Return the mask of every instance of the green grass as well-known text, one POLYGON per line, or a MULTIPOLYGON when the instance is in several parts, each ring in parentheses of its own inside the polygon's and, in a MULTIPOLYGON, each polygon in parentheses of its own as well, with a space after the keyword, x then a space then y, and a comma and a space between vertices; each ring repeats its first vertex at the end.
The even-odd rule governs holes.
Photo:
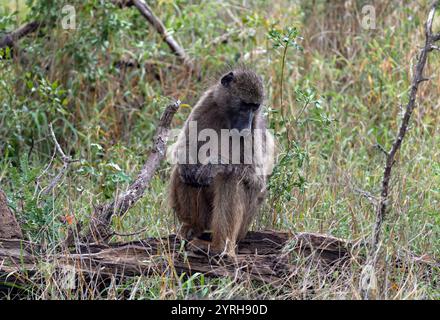
POLYGON ((28 8, 26 5, 26 1, 24 0, 0 0, 0 11, 1 15, 6 14, 10 14, 16 12, 17 14, 17 23, 19 24, 23 22, 28 12, 28 8))
MULTIPOLYGON (((271 182, 271 188, 265 207, 252 228, 320 232, 356 241, 369 238, 375 218, 373 205, 356 190, 362 189, 378 196, 385 158, 374 144, 390 148, 400 121, 399 105, 406 102, 410 76, 419 44, 423 42, 423 23, 428 11, 427 1, 400 6, 376 4, 378 30, 369 31, 339 20, 345 11, 336 5, 326 7, 322 0, 312 9, 308 1, 293 2, 286 0, 248 2, 246 8, 236 1, 161 1, 151 7, 200 67, 202 80, 189 76, 159 37, 134 8, 122 10, 95 2, 70 1, 76 8, 78 29, 43 28, 40 34, 51 34, 50 38, 32 36, 20 41, 19 59, 0 61, 0 182, 25 229, 28 238, 54 245, 63 239, 68 227, 59 218, 72 215, 75 219, 87 222, 93 207, 125 189, 140 169, 149 149, 157 120, 169 98, 177 98, 193 106, 208 82, 228 63, 243 61, 254 66, 266 83, 268 116, 280 147, 280 164, 271 182), (62 166, 58 158, 36 186, 35 181, 52 157, 53 145, 48 135, 48 124, 55 120, 56 133, 65 151, 82 161, 74 164, 60 186, 50 196, 37 198, 38 192, 62 166), (298 42, 304 51, 288 48, 285 57, 269 36, 272 29, 282 32, 288 27, 297 27, 304 40, 298 42), (117 69, 114 64, 121 59, 134 59, 147 68, 117 69), (211 44, 227 33, 231 34, 226 43, 211 44), (282 93, 286 117, 280 115, 280 97, 282 93), (312 102, 306 103, 303 95, 309 95, 312 102)), ((420 255, 440 258, 440 142, 439 125, 440 85, 439 78, 440 54, 432 52, 426 72, 433 80, 422 85, 416 110, 394 170, 391 195, 392 203, 384 226, 381 267, 398 253, 407 250, 420 255)), ((308 268, 307 261, 303 261, 302 277, 285 288, 269 288, 250 282, 235 283, 230 279, 207 279, 200 275, 189 279, 161 276, 137 279, 111 288, 111 296, 152 299, 249 297, 254 298, 306 298, 311 299, 360 298, 358 287, 360 268, 333 281, 308 268), (305 289, 311 282, 317 287, 313 295, 305 289)), ((165 162, 155 176, 144 198, 122 219, 113 223, 118 232, 132 232, 149 225, 149 230, 133 238, 164 235, 177 231, 178 226, 167 204, 167 188, 170 166, 165 162)), ((438 279, 423 279, 415 270, 408 273, 392 268, 377 272, 383 286, 379 294, 381 298, 400 299, 440 298, 438 279)), ((54 17, 57 22, 62 1, 51 7, 47 1, 37 1, 29 13, 36 17, 54 17)), ((45 298, 74 297, 49 288, 34 288, 32 296, 45 298)), ((182 108, 172 125, 179 128, 190 111, 182 108)), ((14 6, 12 1, 0 1, 0 11, 14 6)), ((361 5, 354 1, 348 12, 360 11, 361 5)), ((20 1, 20 21, 28 12, 20 1)), ((4 28, 13 29, 13 24, 4 22, 4 28)), ((120 242, 131 238, 113 237, 120 242)), ((104 298, 95 294, 84 298, 104 298)))

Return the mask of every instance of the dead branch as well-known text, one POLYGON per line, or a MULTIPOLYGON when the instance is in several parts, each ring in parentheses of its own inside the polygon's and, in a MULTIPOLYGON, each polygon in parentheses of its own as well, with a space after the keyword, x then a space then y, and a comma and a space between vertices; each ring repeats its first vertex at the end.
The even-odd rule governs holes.
POLYGON ((416 107, 416 101, 419 85, 429 79, 424 77, 423 73, 428 57, 428 53, 434 50, 433 46, 436 41, 440 40, 437 36, 432 34, 432 26, 435 13, 439 0, 435 0, 431 8, 425 26, 425 43, 418 56, 413 76, 412 77, 408 101, 405 107, 405 111, 396 137, 389 152, 380 146, 381 151, 385 154, 386 158, 381 187, 381 192, 376 205, 376 220, 373 229, 370 251, 362 270, 360 284, 361 292, 364 298, 368 299, 377 297, 377 285, 376 270, 380 247, 380 236, 382 227, 389 205, 389 192, 392 173, 392 169, 396 162, 395 156, 399 150, 408 130, 409 122, 413 112, 416 107))
POLYGON ((8 47, 13 47, 18 40, 35 31, 40 27, 41 23, 34 21, 29 23, 28 23, 9 33, 0 40, 0 49, 2 49, 8 47))
MULTIPOLYGON (((41 194, 46 195, 50 193, 53 189, 56 185, 57 186, 60 180, 68 170, 70 164, 74 162, 79 161, 73 159, 65 154, 57 140, 55 134, 53 130, 53 125, 51 122, 49 125, 51 136, 55 145, 56 150, 59 152, 63 165, 59 172, 58 173, 51 181, 40 193, 41 194)), ((42 176, 40 175, 39 179, 42 176)), ((52 159, 51 162, 53 161, 52 159)))
POLYGON ((5 194, 0 188, 0 238, 9 239, 22 239, 23 237, 21 229, 17 221, 13 212, 9 208, 7 204, 7 199, 5 194))
POLYGON ((380 197, 376 212, 376 221, 374 227, 372 241, 372 254, 375 255, 378 247, 381 229, 389 203, 389 192, 392 169, 395 163, 395 157, 401 146, 403 140, 408 130, 408 126, 413 112, 416 107, 416 101, 419 84, 427 80, 423 75, 423 71, 427 61, 428 54, 432 49, 433 44, 440 39, 432 33, 432 26, 435 13, 439 1, 435 1, 432 6, 425 25, 425 43, 419 54, 413 77, 411 83, 411 89, 409 95, 409 100, 405 108, 405 112, 396 138, 395 139, 389 152, 385 151, 386 155, 386 162, 384 170, 380 197))
POLYGON ((112 3, 116 6, 122 9, 122 8, 129 7, 134 5, 132 0, 111 0, 112 3))
POLYGON ((227 42, 229 38, 238 33, 238 31, 236 30, 232 30, 225 33, 214 39, 205 45, 206 48, 211 48, 209 47, 215 46, 222 43, 226 43, 227 42))
MULTIPOLYGON (((189 69, 192 70, 194 66, 190 58, 182 47, 178 43, 171 34, 169 34, 161 20, 156 16, 148 5, 142 0, 111 0, 112 3, 120 8, 135 6, 139 11, 161 36, 165 42, 176 56, 178 56, 189 69)), ((32 21, 5 35, 0 41, 0 49, 7 47, 13 47, 18 40, 35 31, 43 24, 37 21, 32 21)))
POLYGON ((164 25, 160 19, 154 14, 149 6, 142 0, 134 0, 130 1, 124 1, 126 6, 134 5, 139 11, 142 15, 155 29, 161 36, 166 43, 172 51, 175 54, 182 60, 187 67, 191 70, 193 69, 193 64, 191 60, 182 47, 178 43, 171 34, 168 33, 164 25))
POLYGON ((168 33, 164 25, 160 19, 156 16, 148 5, 142 0, 112 0, 112 3, 120 8, 135 6, 146 20, 147 20, 160 35, 175 55, 179 57, 187 67, 191 70, 193 70, 193 65, 192 61, 185 51, 178 43, 173 36, 168 33))
MULTIPOLYGON (((0 41, 0 49, 8 47, 14 47, 17 41, 22 38, 34 32, 44 24, 40 21, 33 21, 19 27, 19 28, 6 34, 0 41)), ((111 0, 115 5, 121 8, 134 5, 132 0, 111 0)))
POLYGON ((272 283, 280 283, 285 279, 285 275, 293 273, 297 267, 290 257, 290 252, 299 252, 314 259, 317 263, 330 266, 350 260, 349 244, 343 240, 324 235, 309 233, 290 234, 286 232, 264 231, 262 232, 250 232, 239 244, 236 260, 225 258, 221 259, 185 250, 185 244, 175 234, 164 238, 151 238, 140 241, 125 243, 114 243, 107 245, 91 244, 77 247, 76 251, 56 254, 43 252, 41 247, 36 244, 23 241, 0 240, 0 280, 6 273, 9 277, 8 282, 20 281, 22 272, 34 274, 38 263, 45 262, 59 269, 72 269, 78 274, 87 274, 96 276, 102 279, 113 277, 129 277, 143 275, 184 274, 191 275, 198 272, 211 277, 223 277, 228 276, 233 278, 257 280, 272 283), (286 243, 290 249, 285 250, 286 243))
POLYGON ((118 196, 115 200, 103 205, 98 206, 92 215, 89 231, 82 238, 83 241, 90 242, 98 242, 105 241, 113 234, 110 228, 111 219, 114 214, 121 216, 125 214, 143 195, 160 162, 164 157, 166 153, 166 144, 168 137, 170 125, 173 117, 180 105, 180 100, 166 107, 160 119, 153 141, 153 148, 148 158, 141 171, 134 182, 128 188, 125 192, 118 196))
MULTIPOLYGON (((352 267, 360 262, 361 257, 357 253, 353 244, 345 240, 326 235, 313 233, 292 233, 275 231, 250 232, 238 245, 236 259, 220 258, 185 250, 185 242, 174 235, 162 238, 149 238, 144 240, 126 243, 114 243, 106 245, 95 244, 79 245, 74 251, 61 253, 46 252, 41 246, 26 241, 12 240, 0 240, 0 292, 3 283, 10 283, 22 286, 43 281, 61 281, 60 276, 65 270, 73 272, 75 279, 92 279, 89 283, 104 282, 110 279, 120 279, 137 276, 179 276, 183 274, 190 276, 200 272, 209 277, 229 277, 238 281, 254 280, 273 285, 278 288, 288 285, 304 269, 315 269, 328 275, 337 270, 341 272, 353 272, 352 267), (38 270, 43 265, 50 265, 54 268, 49 279, 42 280, 38 270), (304 259, 296 259, 298 254, 304 259)), ((440 266, 435 260, 429 260, 412 257, 411 261, 396 258, 395 264, 400 268, 412 268, 417 265, 422 273, 429 276, 433 274, 433 269, 440 266)))

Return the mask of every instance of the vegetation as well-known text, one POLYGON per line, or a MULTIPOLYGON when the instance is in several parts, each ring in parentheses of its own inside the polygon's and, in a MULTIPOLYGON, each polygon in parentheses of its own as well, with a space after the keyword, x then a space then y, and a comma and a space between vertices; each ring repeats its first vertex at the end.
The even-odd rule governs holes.
MULTIPOLYGON (((15 48, 0 51, 0 184, 28 239, 54 249, 65 239, 69 229, 78 221, 87 223, 94 206, 125 190, 145 161, 159 117, 170 100, 178 99, 189 106, 180 108, 173 121, 173 127, 180 127, 203 89, 228 64, 243 62, 253 66, 264 79, 267 93, 266 111, 279 146, 278 163, 271 178, 268 199, 253 228, 316 232, 328 234, 355 242, 369 241, 375 221, 375 209, 371 200, 379 195, 385 159, 380 147, 389 150, 401 121, 401 108, 407 101, 413 65, 424 38, 423 24, 430 6, 429 1, 373 1, 376 14, 376 29, 364 29, 360 23, 364 1, 285 0, 231 1, 150 1, 152 9, 197 65, 199 73, 191 74, 134 7, 121 8, 109 1, 52 0, 0 1, 0 37, 26 22, 37 20, 47 22, 35 32, 21 39, 15 48), (60 184, 47 195, 43 191, 63 165, 50 134, 50 122, 64 151, 75 160, 60 184), (76 29, 62 29, 62 7, 68 3, 76 10, 76 29)), ((407 270, 388 264, 395 256, 404 252, 427 258, 440 257, 440 112, 440 54, 432 53, 424 73, 432 79, 422 84, 418 96, 418 105, 394 167, 390 190, 391 204, 383 226, 380 266, 377 278, 381 284, 379 297, 389 299, 440 299, 439 270, 425 278, 416 266, 407 270)), ((230 278, 211 279, 199 274, 188 277, 169 274, 138 278, 85 294, 62 289, 50 280, 45 287, 36 285, 29 290, 29 298, 106 298, 163 299, 187 298, 356 299, 361 298, 359 287, 362 265, 348 275, 321 275, 304 261, 298 261, 304 272, 289 288, 276 288, 249 281, 237 282, 230 278)), ((152 180, 146 195, 124 217, 113 219, 113 228, 119 233, 132 233, 146 226, 145 232, 130 237, 113 236, 112 241, 122 241, 174 233, 179 228, 167 203, 167 185, 171 166, 164 162, 152 180)), ((436 19, 433 30, 440 31, 440 19, 436 19)))

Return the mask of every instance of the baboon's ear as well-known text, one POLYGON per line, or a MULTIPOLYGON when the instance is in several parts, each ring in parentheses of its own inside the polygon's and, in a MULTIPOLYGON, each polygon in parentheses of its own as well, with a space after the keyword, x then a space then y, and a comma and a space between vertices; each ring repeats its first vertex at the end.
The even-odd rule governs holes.
POLYGON ((228 87, 230 83, 231 83, 234 78, 234 76, 233 72, 229 72, 229 73, 222 77, 221 82, 221 83, 223 86, 228 87))

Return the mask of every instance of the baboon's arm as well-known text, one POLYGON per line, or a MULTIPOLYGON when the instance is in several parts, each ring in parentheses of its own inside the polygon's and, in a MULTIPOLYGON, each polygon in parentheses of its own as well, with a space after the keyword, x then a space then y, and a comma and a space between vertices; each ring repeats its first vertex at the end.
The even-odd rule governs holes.
POLYGON ((237 172, 237 167, 233 165, 215 164, 208 163, 204 165, 202 164, 183 164, 179 165, 179 173, 181 181, 186 184, 195 187, 206 187, 211 185, 216 175, 220 173, 227 175, 225 176, 231 175, 237 172))

